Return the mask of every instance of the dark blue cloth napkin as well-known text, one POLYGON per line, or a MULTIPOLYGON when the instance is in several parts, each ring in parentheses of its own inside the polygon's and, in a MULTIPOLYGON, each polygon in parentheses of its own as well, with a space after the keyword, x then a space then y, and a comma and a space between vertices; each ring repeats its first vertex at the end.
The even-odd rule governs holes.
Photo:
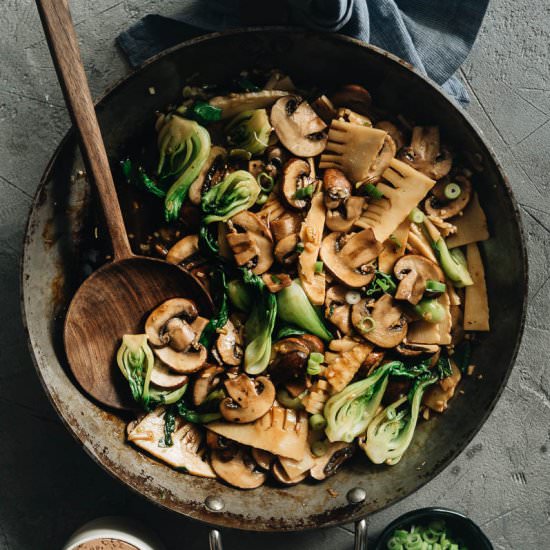
POLYGON ((182 0, 181 14, 172 19, 156 15, 148 15, 119 36, 118 42, 132 66, 138 66, 152 56, 183 41, 208 32, 240 27, 259 21, 264 24, 289 24, 329 32, 339 32, 378 46, 404 59, 441 86, 462 105, 469 102, 467 91, 455 74, 472 47, 484 16, 489 0, 293 0, 270 2, 263 0, 182 0))

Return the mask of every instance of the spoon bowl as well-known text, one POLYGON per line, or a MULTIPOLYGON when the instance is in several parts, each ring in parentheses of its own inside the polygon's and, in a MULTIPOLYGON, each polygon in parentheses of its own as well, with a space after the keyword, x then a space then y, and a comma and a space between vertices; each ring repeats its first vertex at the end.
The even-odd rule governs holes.
POLYGON ((200 315, 210 317, 213 308, 209 295, 200 282, 190 273, 182 268, 158 259, 133 256, 103 266, 86 279, 73 297, 66 316, 64 328, 64 343, 71 371, 83 389, 92 397, 104 405, 117 409, 130 409, 134 407, 127 384, 116 366, 115 355, 123 335, 143 333, 143 323, 149 312, 165 300, 176 297, 189 298, 195 302, 200 315))

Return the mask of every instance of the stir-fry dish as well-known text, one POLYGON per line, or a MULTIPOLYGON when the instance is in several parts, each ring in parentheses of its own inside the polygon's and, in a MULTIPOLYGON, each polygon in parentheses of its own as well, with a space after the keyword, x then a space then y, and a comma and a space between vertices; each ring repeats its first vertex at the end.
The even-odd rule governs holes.
POLYGON ((116 361, 143 413, 127 426, 128 441, 176 469, 207 478, 218 478, 240 489, 256 489, 269 479, 288 486, 310 478, 323 481, 355 453, 376 464, 397 465, 412 443, 418 423, 446 410, 463 376, 474 373, 469 354, 477 331, 489 331, 488 301, 483 264, 477 242, 489 239, 486 219, 472 182, 481 176, 467 163, 468 153, 444 143, 438 127, 382 110, 361 85, 347 84, 325 94, 298 89, 289 77, 273 70, 270 74, 242 73, 231 90, 187 85, 182 104, 157 117, 155 159, 129 158, 121 163, 128 185, 140 187, 148 208, 164 214, 162 238, 143 247, 191 270, 210 292, 215 308, 214 315, 204 318, 191 296, 171 298, 151 311, 140 334, 123 336, 116 361))

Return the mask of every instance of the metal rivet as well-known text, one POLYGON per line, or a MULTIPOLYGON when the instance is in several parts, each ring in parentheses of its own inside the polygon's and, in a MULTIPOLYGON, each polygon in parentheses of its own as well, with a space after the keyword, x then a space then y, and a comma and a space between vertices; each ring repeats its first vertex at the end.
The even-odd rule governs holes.
POLYGON ((357 504, 362 502, 366 500, 367 495, 366 490, 360 487, 356 487, 352 489, 347 493, 347 499, 349 503, 353 504, 357 504))
POLYGON ((205 504, 207 508, 211 511, 218 512, 223 510, 225 506, 224 500, 219 497, 213 496, 208 496, 205 500, 205 504))

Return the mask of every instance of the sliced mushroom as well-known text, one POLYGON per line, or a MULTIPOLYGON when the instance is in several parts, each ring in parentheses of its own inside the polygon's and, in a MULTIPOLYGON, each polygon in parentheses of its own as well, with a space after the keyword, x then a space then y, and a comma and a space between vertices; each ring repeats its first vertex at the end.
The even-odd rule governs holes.
POLYGON ((224 481, 233 486, 242 489, 254 489, 262 485, 265 481, 266 477, 265 473, 255 470, 255 464, 248 451, 238 447, 234 453, 228 453, 216 450, 212 452, 210 460, 212 468, 217 475, 224 481))
POLYGON ((369 92, 362 86, 357 84, 349 84, 342 87, 333 94, 331 98, 333 103, 337 107, 347 107, 356 111, 361 114, 368 116, 372 102, 372 99, 369 92))
POLYGON ((274 478, 279 482, 283 484, 288 486, 295 485, 303 481, 307 476, 307 472, 300 474, 293 478, 288 475, 284 468, 279 461, 277 461, 272 464, 271 472, 274 478))
POLYGON ((401 300, 406 300, 415 306, 421 300, 426 288, 426 284, 428 280, 444 282, 445 278, 443 273, 437 264, 422 256, 411 254, 407 254, 398 260, 394 267, 394 273, 396 277, 400 282, 394 298, 401 300))
POLYGON ((229 94, 228 96, 218 96, 213 98, 208 102, 213 106, 222 109, 222 119, 230 118, 243 111, 265 108, 270 106, 282 97, 288 95, 288 91, 278 90, 263 90, 258 92, 236 93, 229 94))
POLYGON ((270 222, 270 228, 276 242, 278 242, 290 235, 294 235, 298 233, 300 229, 302 221, 302 217, 296 213, 287 213, 276 220, 270 222))
POLYGON ((318 115, 325 123, 330 124, 331 120, 337 117, 337 112, 333 104, 329 98, 325 95, 321 95, 316 99, 312 102, 311 106, 318 115))
POLYGON ((244 211, 234 216, 230 219, 232 231, 226 234, 227 241, 234 255, 236 263, 240 266, 245 266, 251 268, 254 274, 262 274, 270 268, 274 260, 273 255, 273 242, 271 233, 265 223, 255 214, 249 211, 244 211))
POLYGON ((322 169, 337 168, 343 171, 352 183, 374 183, 379 181, 383 173, 387 169, 395 155, 396 147, 390 136, 384 131, 366 126, 362 126, 336 119, 331 122, 326 150, 321 157, 319 167, 322 169))
POLYGON ((310 194, 309 198, 305 198, 301 199, 296 197, 297 193, 309 186, 313 186, 313 190, 315 190, 316 184, 316 180, 310 176, 311 172, 311 166, 305 159, 291 158, 285 165, 283 169, 283 180, 281 190, 284 199, 288 206, 297 210, 304 210, 308 204, 313 193, 310 194))
POLYGON ((325 301, 325 317, 344 334, 350 334, 351 330, 351 322, 350 318, 351 312, 351 306, 346 300, 346 296, 349 291, 345 286, 337 285, 332 287, 327 291, 325 301))
POLYGON ((209 464, 204 458, 202 446, 204 439, 199 427, 184 421, 178 416, 175 420, 175 430, 172 435, 173 446, 160 446, 159 442, 164 440, 165 434, 165 423, 164 416, 166 411, 165 407, 159 407, 131 426, 128 431, 128 441, 175 468, 184 469, 191 474, 203 477, 212 478, 217 477, 209 464))
POLYGON ((366 126, 371 127, 373 126, 372 122, 369 118, 354 111, 350 109, 342 107, 338 109, 338 119, 347 122, 361 126, 366 126))
POLYGON ((352 323, 357 330, 365 339, 382 348, 391 348, 397 346, 405 337, 407 333, 408 324, 404 314, 400 307, 395 303, 391 295, 387 294, 383 294, 380 298, 373 303, 365 299, 354 305, 352 309, 352 323))
POLYGON ((300 157, 314 157, 318 155, 324 150, 327 138, 326 133, 326 125, 306 101, 297 96, 286 96, 278 100, 273 106, 271 113, 271 122, 278 137, 284 146, 293 154, 300 157))
POLYGON ((344 205, 346 201, 350 198, 352 189, 351 184, 345 175, 341 170, 334 168, 327 168, 324 173, 323 180, 324 201, 327 209, 332 210, 344 205))
POLYGON ((443 220, 456 216, 466 208, 472 196, 472 186, 470 180, 462 176, 456 176, 453 181, 462 188, 460 196, 453 200, 448 200, 445 196, 444 191, 449 182, 447 178, 440 181, 433 187, 431 196, 427 198, 424 204, 427 214, 437 217, 443 220))
POLYGON ((376 239, 371 228, 367 228, 360 232, 347 234, 335 232, 331 233, 323 240, 320 252, 320 256, 328 270, 343 283, 354 288, 365 286, 374 278, 374 267, 371 263, 378 255, 383 247, 376 239))
POLYGON ((262 470, 269 471, 276 458, 274 455, 266 451, 260 449, 252 448, 251 453, 252 457, 256 463, 262 470))
POLYGON ((209 430, 239 443, 267 451, 279 456, 283 456, 297 460, 301 460, 307 449, 308 424, 307 413, 302 411, 298 412, 291 409, 287 409, 274 405, 266 414, 253 423, 245 424, 239 424, 224 422, 213 422, 208 425, 209 430))
POLYGON ((405 145, 405 138, 404 134, 396 125, 389 121, 385 120, 384 121, 380 121, 375 124, 375 128, 377 128, 386 131, 390 135, 394 142, 398 151, 405 145))
POLYGON ((147 335, 149 343, 154 346, 164 346, 170 343, 171 335, 166 332, 166 325, 171 319, 180 318, 191 324, 198 316, 198 311, 193 301, 183 298, 173 298, 162 303, 153 310, 147 319, 145 326, 145 331, 147 335))
POLYGON ((216 348, 223 362, 229 365, 236 366, 241 364, 244 355, 242 337, 232 322, 228 320, 225 326, 221 330, 216 342, 216 348))
POLYGON ((216 146, 212 146, 210 150, 209 154, 198 175, 189 188, 188 197, 190 202, 196 205, 200 205, 202 199, 202 195, 222 180, 225 170, 225 160, 228 152, 222 147, 216 146))
POLYGON ((422 344, 409 343, 403 340, 396 348, 396 352, 402 356, 407 357, 417 357, 423 355, 432 355, 439 352, 440 348, 438 345, 422 344))
POLYGON ((302 334, 299 338, 309 349, 310 353, 324 353, 325 349, 324 342, 318 337, 312 334, 302 334))
POLYGON ((440 135, 438 126, 420 127, 418 126, 413 128, 411 142, 410 146, 401 149, 398 154, 398 158, 432 179, 437 180, 441 179, 449 173, 452 167, 453 159, 451 154, 446 148, 442 148, 440 144, 440 135))
POLYGON ((334 442, 329 444, 327 451, 323 456, 316 458, 310 472, 310 476, 317 480, 323 480, 335 474, 340 466, 354 454, 354 446, 344 442, 334 442))
POLYGON ((362 214, 365 203, 365 197, 353 196, 346 201, 344 205, 337 209, 327 211, 326 218, 326 225, 329 230, 339 232, 348 233, 355 224, 362 214))
POLYGON ((211 365, 204 369, 196 376, 193 388, 193 402, 196 406, 200 406, 206 399, 209 393, 215 389, 221 382, 221 375, 224 371, 223 368, 215 365, 211 365))
POLYGON ((188 235, 174 244, 169 250, 166 257, 166 261, 173 264, 180 264, 194 255, 199 251, 198 242, 198 235, 188 235))
POLYGON ((238 423, 247 423, 252 422, 265 415, 272 406, 275 400, 275 388, 272 382, 267 378, 263 376, 252 379, 245 374, 241 374, 233 379, 229 379, 225 381, 225 387, 229 396, 220 403, 220 412, 227 421, 238 423))
POLYGON ((185 352, 178 352, 167 346, 163 348, 154 348, 154 352, 159 359, 177 373, 188 374, 199 371, 207 360, 207 350, 202 344, 196 344, 196 348, 185 352))
POLYGON ((157 388, 165 390, 174 390, 180 388, 189 382, 189 377, 184 374, 175 374, 169 367, 165 365, 156 357, 151 376, 150 382, 157 388))
POLYGON ((295 337, 291 337, 280 340, 272 346, 272 356, 269 368, 269 372, 274 383, 276 384, 285 383, 289 381, 303 378, 305 375, 305 370, 307 366, 307 361, 310 351, 307 345, 301 338, 295 337))
POLYGON ((289 235, 280 240, 276 245, 274 249, 274 255, 278 262, 284 265, 292 265, 297 261, 298 257, 297 246, 299 242, 299 236, 296 234, 293 235, 289 235))

